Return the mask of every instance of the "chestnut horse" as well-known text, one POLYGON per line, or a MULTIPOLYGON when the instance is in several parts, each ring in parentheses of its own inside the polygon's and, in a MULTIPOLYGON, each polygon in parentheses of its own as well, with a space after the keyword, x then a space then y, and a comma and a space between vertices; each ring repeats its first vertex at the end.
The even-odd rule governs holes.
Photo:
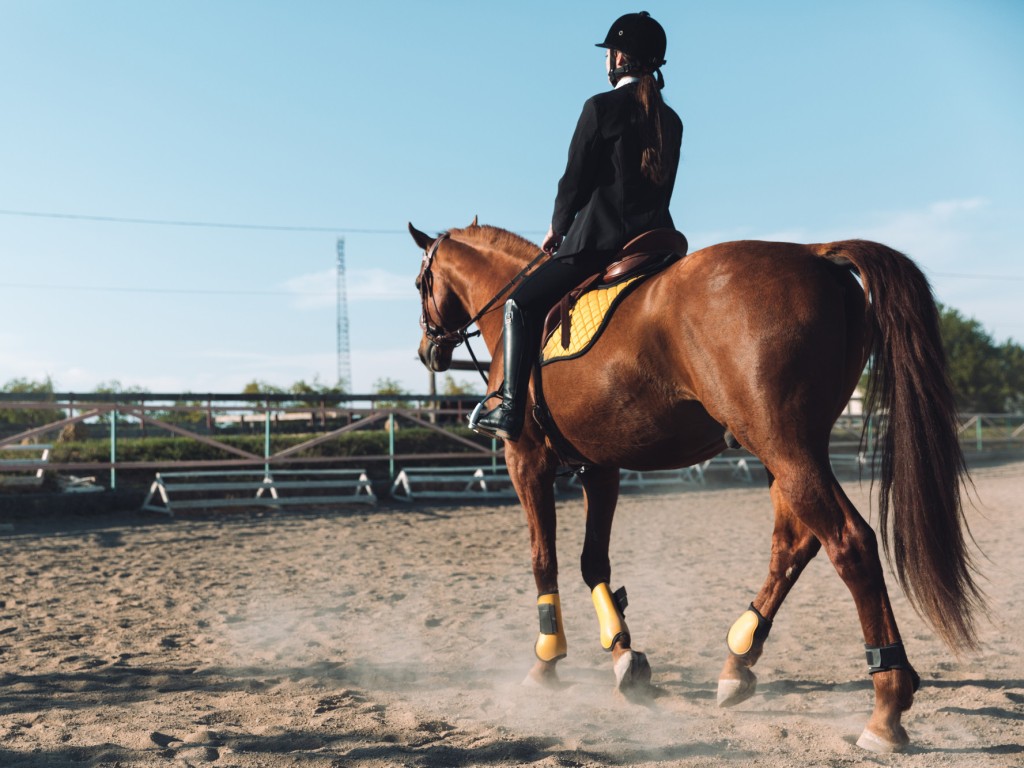
MULTIPOLYGON (((766 467, 775 521, 767 579, 728 634, 728 655, 719 679, 718 704, 729 706, 752 696, 757 681, 753 672, 772 621, 801 572, 822 545, 857 607, 875 693, 875 708, 857 744, 874 751, 897 751, 910 741, 900 721, 920 681, 906 657, 885 584, 874 532, 849 500, 831 470, 828 450, 831 429, 849 400, 868 360, 872 359, 869 410, 887 416, 880 440, 880 527, 884 548, 910 601, 954 651, 975 647, 973 614, 984 602, 974 578, 959 490, 966 473, 933 297, 925 277, 909 258, 879 243, 854 240, 812 245, 754 241, 728 242, 693 252, 626 295, 597 343, 584 356, 543 367, 543 396, 560 434, 592 463, 581 475, 586 505, 586 531, 581 561, 583 579, 593 592, 603 647, 611 651, 618 688, 629 695, 644 691, 651 674, 645 656, 632 648, 622 600, 610 593, 609 537, 619 490, 619 469, 652 470, 691 466, 724 451, 726 429, 766 467)), ((448 370, 453 349, 475 322, 492 357, 489 386, 495 392, 501 382, 502 303, 511 285, 538 254, 537 247, 510 232, 474 223, 433 238, 409 226, 413 239, 425 253, 417 282, 423 302, 421 360, 434 371, 448 370)), ((542 630, 534 650, 538 659, 527 681, 556 685, 555 663, 566 654, 558 594, 553 485, 561 456, 529 410, 522 436, 505 445, 506 464, 529 524, 542 630)))

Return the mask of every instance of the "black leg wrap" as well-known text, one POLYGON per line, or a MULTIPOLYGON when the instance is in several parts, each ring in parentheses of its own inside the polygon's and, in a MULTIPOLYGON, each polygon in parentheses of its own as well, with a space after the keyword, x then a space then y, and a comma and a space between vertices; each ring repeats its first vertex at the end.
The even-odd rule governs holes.
POLYGON ((540 633, 550 635, 557 634, 558 630, 555 605, 546 603, 544 604, 538 604, 540 633))
POLYGON ((920 677, 909 663, 902 643, 895 643, 885 646, 872 646, 865 644, 865 651, 869 674, 874 675, 875 673, 894 669, 907 671, 911 673, 914 683, 914 691, 916 692, 920 686, 920 677))
POLYGON ((620 614, 624 616, 625 610, 628 605, 628 598, 625 586, 622 586, 611 595, 618 608, 620 614))
POLYGON ((865 645, 866 659, 870 674, 891 669, 911 669, 902 642, 890 645, 878 647, 865 645))
POLYGON ((772 621, 762 616, 751 602, 748 609, 757 615, 758 623, 754 635, 755 641, 763 642, 768 636, 773 625, 772 621))

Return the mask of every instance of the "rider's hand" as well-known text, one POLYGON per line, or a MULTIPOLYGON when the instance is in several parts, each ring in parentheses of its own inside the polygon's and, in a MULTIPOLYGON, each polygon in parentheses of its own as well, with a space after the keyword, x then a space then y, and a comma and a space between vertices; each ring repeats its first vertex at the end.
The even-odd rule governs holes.
POLYGON ((549 229, 541 245, 542 250, 549 254, 554 254, 558 249, 562 241, 562 236, 555 233, 552 227, 549 226, 549 229))

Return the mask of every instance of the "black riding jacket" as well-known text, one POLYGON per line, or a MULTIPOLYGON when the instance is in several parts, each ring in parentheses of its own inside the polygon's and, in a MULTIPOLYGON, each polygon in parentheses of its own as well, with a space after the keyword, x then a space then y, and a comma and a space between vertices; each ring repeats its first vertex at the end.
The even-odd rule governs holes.
POLYGON ((642 117, 635 93, 638 84, 631 83, 593 97, 585 103, 569 148, 566 170, 559 183, 552 221, 552 230, 565 236, 557 255, 558 259, 571 259, 585 250, 591 258, 615 253, 632 238, 649 230, 663 227, 674 228, 669 206, 679 160, 683 126, 675 111, 661 103, 662 161, 668 172, 666 183, 657 187, 641 173, 641 148, 636 122, 642 117))
POLYGON ((646 178, 640 170, 641 147, 636 122, 642 117, 636 96, 637 83, 631 83, 587 99, 571 141, 565 171, 558 183, 558 193, 551 222, 555 232, 566 236, 558 251, 558 258, 569 258, 584 251, 605 254, 620 249, 635 237, 650 229, 674 226, 669 210, 683 136, 683 123, 667 103, 662 105, 662 161, 669 172, 666 182, 658 186, 646 178))

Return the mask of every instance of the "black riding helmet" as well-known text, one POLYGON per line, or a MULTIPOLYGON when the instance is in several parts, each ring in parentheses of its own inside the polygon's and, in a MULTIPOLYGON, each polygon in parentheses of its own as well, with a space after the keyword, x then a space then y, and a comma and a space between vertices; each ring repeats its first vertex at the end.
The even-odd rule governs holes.
POLYGON ((634 60, 639 67, 655 70, 666 63, 664 58, 667 45, 666 35, 662 26, 645 11, 623 15, 615 21, 609 30, 604 41, 595 45, 598 47, 620 51, 634 60))

